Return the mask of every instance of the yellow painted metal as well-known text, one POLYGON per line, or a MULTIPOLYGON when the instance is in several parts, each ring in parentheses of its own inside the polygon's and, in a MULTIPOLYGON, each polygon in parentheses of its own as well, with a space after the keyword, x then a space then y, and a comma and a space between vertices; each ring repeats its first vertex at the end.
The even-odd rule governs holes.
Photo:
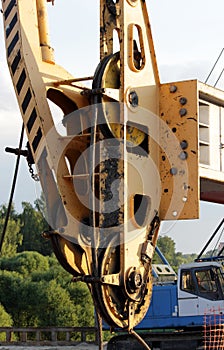
MULTIPOLYGON (((158 168, 159 152, 159 147, 153 138, 148 136, 149 128, 153 128, 156 124, 150 125, 148 115, 158 115, 159 107, 159 79, 146 5, 144 1, 131 1, 121 0, 109 9, 106 1, 101 1, 101 57, 114 53, 111 61, 116 57, 113 44, 114 36, 112 31, 118 34, 120 50, 119 65, 119 80, 113 85, 114 69, 109 63, 105 68, 102 83, 102 87, 119 89, 119 105, 120 113, 116 115, 113 108, 108 103, 108 94, 103 95, 102 100, 105 105, 104 109, 109 127, 115 137, 124 138, 124 144, 120 146, 120 159, 118 167, 118 171, 123 182, 119 187, 120 201, 120 209, 119 226, 120 247, 118 261, 120 261, 121 285, 124 294, 131 303, 137 302, 129 308, 133 316, 123 320, 118 314, 119 304, 122 300, 118 301, 118 310, 109 299, 113 291, 113 287, 102 286, 102 292, 105 306, 110 316, 119 326, 132 328, 143 318, 151 299, 151 280, 147 279, 148 264, 144 265, 141 255, 144 246, 148 245, 148 255, 150 245, 147 241, 151 222, 159 209, 158 202, 155 198, 159 196, 157 177, 155 179, 155 166, 147 173, 151 160, 158 168), (128 282, 133 268, 137 269, 147 286, 144 296, 144 305, 139 302, 139 311, 137 312, 138 293, 129 292, 128 282), (146 220, 140 223, 136 221, 136 209, 140 202, 143 197, 146 220), (130 142, 135 141, 136 145, 140 145, 146 139, 145 149, 141 148, 144 154, 143 158, 139 153, 140 149, 133 153, 127 149, 130 142), (133 132, 130 140, 128 131, 133 132), (153 181, 148 181, 150 177, 153 181)), ((156 242, 156 234, 151 245, 150 260, 152 257, 156 242)), ((102 182, 102 189, 105 182, 104 176, 102 182)))
POLYGON ((55 63, 53 50, 50 45, 49 31, 48 27, 47 14, 46 4, 46 0, 37 0, 37 9, 38 27, 39 31, 40 43, 42 54, 43 61, 54 64, 55 63))
POLYGON ((134 88, 139 98, 139 106, 149 109, 152 113, 158 113, 158 94, 159 76, 150 26, 146 4, 144 1, 136 1, 135 6, 131 6, 131 4, 126 1, 119 1, 119 22, 123 24, 120 27, 119 37, 120 41, 121 71, 120 81, 121 85, 120 89, 121 93, 120 101, 129 104, 129 93, 131 88, 134 88), (143 53, 142 58, 143 63, 138 70, 134 63, 135 53, 133 44, 133 40, 136 40, 136 43, 139 44, 138 51, 143 53), (135 27, 137 30, 136 38, 133 31, 135 27))
POLYGON ((159 169, 162 186, 160 208, 160 216, 162 220, 191 219, 199 217, 199 177, 198 173, 199 165, 198 161, 199 157, 198 150, 198 85, 196 80, 163 84, 160 87, 160 117, 163 122, 160 132, 160 167, 159 169))
POLYGON ((119 24, 117 20, 117 14, 119 13, 119 9, 118 4, 112 4, 108 7, 105 0, 100 0, 100 60, 101 60, 106 56, 111 54, 114 53, 114 40, 115 34, 117 37, 119 30, 119 24))
MULTIPOLYGON (((115 138, 120 139, 124 139, 124 125, 119 123, 119 118, 117 105, 112 103, 104 103, 106 102, 113 101, 113 99, 109 98, 106 95, 103 99, 103 105, 104 113, 107 117, 107 122, 111 132, 115 138)), ((113 55, 109 61, 104 71, 102 78, 102 85, 101 87, 106 89, 109 88, 115 89, 119 89, 120 81, 120 57, 117 55, 113 55)), ((132 126, 128 125, 126 129, 126 141, 129 147, 134 147, 140 145, 143 141, 145 137, 145 133, 142 131, 132 126)))

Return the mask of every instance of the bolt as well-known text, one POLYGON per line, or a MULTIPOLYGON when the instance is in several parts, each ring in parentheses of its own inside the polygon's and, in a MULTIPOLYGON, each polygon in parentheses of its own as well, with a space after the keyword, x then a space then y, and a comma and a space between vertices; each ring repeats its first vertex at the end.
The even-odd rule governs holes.
POLYGON ((183 150, 187 149, 188 145, 188 142, 185 140, 184 140, 180 142, 180 145, 183 150))
POLYGON ((181 105, 185 105, 187 102, 187 98, 183 97, 181 97, 179 101, 181 105))
POLYGON ((169 91, 170 89, 170 93, 175 93, 177 90, 177 86, 173 85, 171 85, 169 91))
POLYGON ((184 151, 180 153, 179 158, 182 160, 186 160, 188 157, 188 153, 185 151, 184 151))
POLYGON ((128 99, 129 97, 129 102, 133 107, 137 107, 138 105, 138 96, 136 92, 135 91, 131 91, 129 94, 128 99))
POLYGON ((170 169, 170 174, 172 175, 176 175, 177 173, 177 168, 173 167, 170 169))
POLYGON ((181 108, 179 112, 181 117, 185 116, 187 113, 187 109, 185 108, 181 108))
POLYGON ((135 274, 134 278, 134 282, 135 286, 137 289, 141 287, 142 283, 142 278, 141 274, 135 274))
POLYGON ((59 234, 63 234, 65 231, 65 229, 63 228, 59 228, 58 230, 59 234))

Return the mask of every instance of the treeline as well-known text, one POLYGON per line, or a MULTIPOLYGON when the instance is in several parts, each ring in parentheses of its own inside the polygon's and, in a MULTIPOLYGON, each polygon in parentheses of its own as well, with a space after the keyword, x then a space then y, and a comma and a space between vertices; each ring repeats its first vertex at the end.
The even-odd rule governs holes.
MULTIPOLYGON (((94 309, 92 299, 87 286, 83 283, 75 283, 71 282, 71 275, 64 270, 55 258, 49 241, 41 237, 41 233, 48 228, 47 224, 36 204, 33 206, 25 201, 22 205, 22 212, 18 213, 13 209, 11 213, 0 257, 0 326, 13 326, 22 327, 31 326, 35 327, 58 326, 94 326, 94 309)), ((2 232, 6 213, 6 208, 3 204, 0 208, 0 232, 2 232)))
MULTIPOLYGON (((65 271, 57 261, 54 255, 49 241, 41 237, 41 233, 49 227, 40 210, 41 203, 36 202, 34 206, 25 201, 22 205, 22 212, 18 213, 12 209, 0 257, 0 326, 16 326, 21 327, 32 326, 36 327, 55 326, 94 326, 94 309, 92 299, 87 286, 83 283, 75 283, 71 282, 71 275, 65 271)), ((182 253, 176 252, 175 243, 169 236, 159 237, 158 245, 161 250, 173 268, 176 270, 180 264, 194 261, 195 255, 183 255, 182 253)), ((0 233, 2 231, 6 214, 6 208, 3 204, 0 208, 0 233)), ((154 262, 159 262, 158 257, 155 256, 154 262)))
MULTIPOLYGON (((192 262, 193 262, 195 258, 196 260, 197 254, 193 253, 194 254, 184 254, 181 252, 176 252, 176 249, 174 240, 168 236, 160 236, 158 239, 157 245, 165 257, 166 259, 175 271, 177 272, 178 268, 181 264, 184 264, 192 262)), ((153 261, 155 263, 161 263, 161 261, 157 255, 155 255, 153 261)))

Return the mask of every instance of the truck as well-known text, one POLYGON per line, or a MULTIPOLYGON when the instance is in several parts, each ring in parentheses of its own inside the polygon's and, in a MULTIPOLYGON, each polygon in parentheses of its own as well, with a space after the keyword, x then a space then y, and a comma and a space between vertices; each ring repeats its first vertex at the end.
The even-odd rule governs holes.
MULTIPOLYGON (((156 58, 146 0, 100 0, 99 33, 100 39, 99 62, 93 74, 85 77, 75 77, 56 62, 50 40, 47 17, 47 6, 58 5, 52 0, 2 0, 6 56, 9 70, 23 121, 22 136, 25 130, 28 141, 25 151, 21 144, 13 151, 18 157, 23 155, 27 158, 30 171, 35 180, 39 180, 46 202, 46 218, 50 229, 43 234, 49 238, 58 261, 73 277, 73 281, 84 281, 88 286, 96 307, 99 323, 102 317, 110 326, 126 329, 139 339, 134 329, 144 318, 150 304, 152 293, 151 268, 161 222, 165 220, 178 220, 195 219, 199 218, 199 199, 224 204, 223 146, 221 148, 223 129, 220 116, 224 107, 224 92, 196 80, 161 83, 156 58), (56 112, 59 108, 62 114, 60 128, 56 127, 56 112)), ((76 43, 71 41, 71 49, 77 50, 76 43)), ((66 4, 65 15, 70 8, 66 4)))

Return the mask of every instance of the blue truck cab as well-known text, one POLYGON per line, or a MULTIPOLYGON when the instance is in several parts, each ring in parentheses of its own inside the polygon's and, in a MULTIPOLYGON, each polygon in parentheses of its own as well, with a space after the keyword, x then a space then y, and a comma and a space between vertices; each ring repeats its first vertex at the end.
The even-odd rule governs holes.
POLYGON ((150 306, 145 317, 136 328, 139 329, 158 329, 160 328, 173 329, 193 327, 199 327, 203 326, 205 319, 205 315, 217 313, 224 314, 224 281, 222 264, 218 261, 202 261, 204 260, 182 265, 181 264, 177 276, 168 263, 164 265, 153 265, 153 272, 154 280, 152 298, 150 306))

